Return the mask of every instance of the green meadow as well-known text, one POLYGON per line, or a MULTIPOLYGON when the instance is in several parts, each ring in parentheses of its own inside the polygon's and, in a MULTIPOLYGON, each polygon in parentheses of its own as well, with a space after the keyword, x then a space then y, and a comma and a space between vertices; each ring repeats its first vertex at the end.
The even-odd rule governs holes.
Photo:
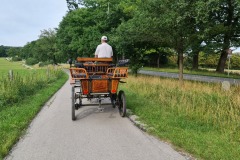
POLYGON ((0 58, 0 77, 5 76, 8 74, 9 70, 13 70, 18 72, 19 74, 25 72, 26 72, 26 70, 22 64, 21 62, 11 62, 7 60, 4 58, 0 58))

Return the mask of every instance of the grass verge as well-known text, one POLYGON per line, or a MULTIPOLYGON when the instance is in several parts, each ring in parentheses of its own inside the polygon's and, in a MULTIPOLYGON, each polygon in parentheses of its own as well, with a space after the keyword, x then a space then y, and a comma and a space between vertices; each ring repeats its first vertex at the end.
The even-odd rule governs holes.
MULTIPOLYGON (((194 70, 190 70, 184 69, 184 74, 198 75, 207 76, 217 77, 228 78, 240 79, 240 75, 237 73, 230 72, 229 76, 228 77, 228 73, 218 73, 214 71, 210 71, 205 69, 194 70)), ((140 69, 142 70, 157 71, 162 72, 177 73, 180 71, 176 68, 156 68, 148 67, 144 67, 140 69)))
POLYGON ((209 84, 194 82, 185 82, 183 87, 179 87, 179 83, 175 80, 165 79, 154 77, 143 76, 135 77, 130 76, 127 80, 126 84, 119 86, 126 92, 127 100, 127 105, 133 112, 135 114, 141 118, 139 119, 151 128, 149 132, 154 135, 177 146, 179 150, 184 150, 198 158, 215 160, 222 159, 240 159, 240 94, 239 96, 240 86, 232 87, 230 92, 226 92, 222 91, 220 85, 214 84, 209 84))
POLYGON ((62 76, 58 79, 55 81, 48 84, 47 86, 42 89, 38 90, 38 92, 26 98, 20 103, 10 106, 5 107, 5 109, 0 112, 0 138, 1 136, 0 143, 0 159, 4 159, 2 158, 7 155, 12 146, 19 140, 19 137, 25 133, 25 131, 32 120, 34 118, 41 108, 58 89, 65 83, 68 78, 68 76, 64 74, 64 76, 62 76))

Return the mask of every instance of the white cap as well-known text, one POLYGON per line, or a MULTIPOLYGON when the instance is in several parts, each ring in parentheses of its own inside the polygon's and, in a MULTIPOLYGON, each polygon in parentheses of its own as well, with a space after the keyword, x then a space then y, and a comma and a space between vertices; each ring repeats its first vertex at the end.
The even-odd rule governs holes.
POLYGON ((103 40, 107 41, 107 37, 106 36, 102 36, 101 40, 103 40))

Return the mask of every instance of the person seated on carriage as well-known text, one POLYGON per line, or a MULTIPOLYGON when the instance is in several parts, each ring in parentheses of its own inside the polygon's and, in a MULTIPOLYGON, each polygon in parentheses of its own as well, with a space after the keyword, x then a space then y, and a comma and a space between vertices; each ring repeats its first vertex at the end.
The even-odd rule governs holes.
POLYGON ((107 43, 108 39, 106 36, 102 36, 101 39, 101 44, 98 45, 95 52, 95 58, 112 58, 113 56, 113 51, 111 46, 107 43))

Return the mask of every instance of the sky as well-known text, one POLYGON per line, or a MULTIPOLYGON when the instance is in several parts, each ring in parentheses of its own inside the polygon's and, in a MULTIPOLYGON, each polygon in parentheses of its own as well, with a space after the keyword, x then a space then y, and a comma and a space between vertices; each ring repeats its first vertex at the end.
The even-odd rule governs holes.
POLYGON ((234 50, 231 52, 236 53, 240 53, 240 47, 235 47, 231 50, 234 50))
POLYGON ((67 9, 68 11, 66 0, 1 0, 0 3, 0 45, 9 46, 23 46, 29 42, 33 41, 38 39, 40 34, 41 34, 41 30, 57 28, 63 17, 67 13, 67 9))

